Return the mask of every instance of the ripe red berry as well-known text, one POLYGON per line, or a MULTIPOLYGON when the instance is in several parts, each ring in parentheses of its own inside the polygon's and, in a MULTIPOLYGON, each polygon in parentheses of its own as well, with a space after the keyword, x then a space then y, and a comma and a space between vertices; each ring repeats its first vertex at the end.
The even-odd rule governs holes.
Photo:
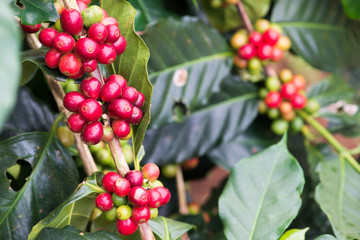
POLYGON ((106 27, 108 30, 108 38, 106 40, 107 43, 113 43, 115 42, 119 39, 120 35, 120 31, 117 25, 113 24, 109 25, 106 26, 106 27))
POLYGON ((97 99, 100 97, 101 85, 99 81, 99 80, 94 77, 89 77, 84 79, 83 79, 80 85, 80 89, 81 93, 85 98, 92 99, 97 99))
POLYGON ((260 44, 257 50, 257 54, 256 52, 257 57, 261 59, 262 60, 266 60, 271 58, 272 54, 272 49, 273 49, 271 45, 266 43, 262 44, 260 44))
POLYGON ((253 31, 249 36, 249 42, 255 46, 257 46, 262 43, 262 34, 256 31, 253 31))
POLYGON ((139 108, 143 108, 141 107, 143 106, 145 102, 145 98, 143 94, 140 92, 139 93, 138 98, 134 104, 136 106, 139 108))
POLYGON ((53 47, 59 51, 63 53, 68 53, 72 51, 74 47, 75 41, 73 37, 66 33, 60 33, 56 35, 53 40, 53 47))
POLYGON ((88 32, 88 36, 94 40, 99 43, 104 43, 108 36, 108 31, 104 24, 99 23, 95 23, 89 28, 88 32))
POLYGON ((130 103, 130 102, 124 99, 117 99, 109 104, 108 110, 109 114, 111 117, 123 120, 126 120, 132 117, 133 107, 130 103))
POLYGON ((291 103, 294 109, 303 109, 305 107, 307 100, 305 96, 301 94, 297 93, 296 93, 291 100, 291 103))
POLYGON ((110 82, 106 82, 104 86, 102 87, 101 92, 101 99, 105 102, 112 102, 121 97, 122 93, 122 88, 114 81, 110 82))
POLYGON ((21 29, 22 27, 23 32, 28 33, 35 33, 39 31, 41 27, 41 24, 31 25, 25 25, 21 24, 21 29))
POLYGON ((129 219, 123 220, 117 219, 116 225, 117 225, 118 232, 123 235, 130 235, 136 232, 138 225, 132 218, 127 218, 129 219))
POLYGON ((127 196, 130 190, 130 184, 128 180, 124 178, 118 178, 114 183, 113 188, 113 192, 117 195, 121 197, 123 197, 127 196))
POLYGON ((271 108, 276 108, 280 105, 282 98, 281 100, 281 96, 280 93, 276 92, 272 91, 274 92, 268 92, 268 93, 265 98, 265 102, 268 107, 271 108))
POLYGON ((125 176, 124 177, 129 180, 131 187, 138 186, 142 186, 143 182, 143 176, 141 172, 136 170, 132 170, 128 172, 127 172, 125 176))
POLYGON ((138 92, 134 87, 132 87, 128 86, 123 89, 122 98, 128 100, 131 104, 135 104, 138 98, 139 93, 138 92))
POLYGON ((82 65, 82 69, 84 72, 88 72, 89 73, 95 71, 97 67, 97 63, 96 59, 88 61, 83 61, 82 65))
POLYGON ((279 32, 271 28, 268 29, 268 30, 264 32, 263 37, 263 41, 273 46, 274 45, 276 44, 280 36, 279 32))
POLYGON ((120 75, 116 74, 112 74, 114 75, 110 75, 106 80, 106 82, 108 82, 115 81, 121 88, 125 88, 127 86, 127 82, 125 78, 120 75))
POLYGON ((132 212, 132 217, 135 222, 140 223, 145 223, 150 219, 150 215, 151 215, 149 207, 145 206, 143 207, 133 207, 132 212))
POLYGON ((169 201, 171 197, 171 193, 170 192, 167 188, 163 187, 157 187, 152 189, 155 190, 160 193, 161 197, 162 195, 162 199, 161 206, 162 206, 166 205, 169 201))
POLYGON ((182 169, 187 170, 191 170, 197 167, 199 163, 199 158, 195 157, 193 158, 191 158, 185 161, 181 164, 182 169))
POLYGON ((59 61, 61 57, 62 53, 55 49, 49 49, 45 56, 45 61, 46 65, 50 68, 58 68, 59 64, 59 61))
POLYGON ((99 45, 100 49, 99 53, 97 57, 97 61, 102 64, 111 64, 116 58, 116 52, 114 48, 110 45, 102 43, 102 44, 99 45))
POLYGON ((73 113, 68 119, 67 123, 70 130, 75 133, 81 133, 86 123, 86 121, 80 114, 76 113, 73 113))
POLYGON ((117 55, 119 55, 123 53, 126 49, 127 43, 126 39, 121 35, 120 35, 119 39, 111 45, 113 46, 115 50, 117 55))
POLYGON ((133 108, 133 112, 131 118, 127 120, 128 122, 128 123, 137 125, 138 124, 140 123, 143 117, 142 111, 137 107, 135 105, 133 108))
POLYGON ((89 122, 96 121, 101 117, 102 113, 102 108, 101 106, 96 100, 92 99, 85 99, 81 104, 79 109, 79 113, 83 116, 85 120, 89 122))
POLYGON ((98 209, 100 209, 102 211, 109 211, 113 206, 114 205, 111 198, 111 194, 109 193, 102 193, 98 195, 95 200, 95 203, 98 209))
POLYGON ((116 119, 112 121, 112 127, 114 135, 121 139, 126 137, 130 134, 131 130, 130 124, 123 120, 116 120, 116 119))
POLYGON ((245 45, 239 48, 238 51, 238 55, 243 59, 248 60, 255 56, 256 52, 256 50, 254 46, 255 45, 249 44, 245 44, 245 45))
POLYGON ((272 52, 271 58, 273 61, 277 61, 282 59, 283 57, 283 50, 281 50, 281 49, 277 47, 273 47, 272 52))
POLYGON ((58 31, 56 29, 52 28, 46 28, 42 30, 39 35, 39 40, 42 44, 43 45, 50 48, 53 46, 53 41, 55 37, 58 33, 58 31))
POLYGON ((77 7, 78 5, 79 11, 80 13, 87 8, 87 4, 84 2, 79 0, 75 1, 77 2, 77 7))
POLYGON ((113 187, 116 180, 121 179, 121 177, 118 173, 114 172, 109 172, 105 174, 102 180, 102 185, 104 189, 108 192, 112 193, 114 192, 113 187))
POLYGON ((64 97, 63 102, 64 107, 68 110, 72 112, 79 112, 81 104, 84 102, 85 98, 85 97, 80 94, 79 92, 73 91, 72 92, 68 92, 64 97))
POLYGON ((75 44, 74 51, 77 56, 83 60, 87 61, 96 59, 96 58, 99 53, 100 49, 98 43, 94 40, 90 38, 85 37, 78 40, 75 44))
POLYGON ((305 78, 303 76, 299 75, 294 75, 291 80, 291 81, 295 86, 297 90, 303 90, 305 88, 306 84, 305 78))
POLYGON ((75 9, 66 9, 61 13, 60 20, 61 26, 64 32, 66 32, 70 34, 71 35, 77 35, 81 33, 83 26, 83 20, 81 15, 79 11, 75 9))
POLYGON ((87 123, 84 128, 81 134, 81 138, 85 143, 89 145, 93 145, 97 144, 101 141, 103 134, 103 127, 101 123, 102 122, 97 121, 95 122, 87 123))
POLYGON ((148 179, 150 181, 156 180, 159 176, 160 172, 159 168, 156 164, 152 163, 148 163, 144 165, 141 172, 142 172, 144 178, 148 179))
POLYGON ((154 189, 149 189, 151 190, 148 190, 150 196, 150 200, 148 204, 149 207, 152 208, 157 208, 161 206, 162 202, 162 196, 158 191, 154 189))
POLYGON ((73 76, 79 73, 81 69, 82 64, 80 59, 79 59, 72 53, 67 53, 69 54, 62 55, 59 61, 59 68, 60 72, 66 76, 73 76))
POLYGON ((103 14, 102 19, 109 17, 108 16, 108 14, 105 9, 102 8, 103 14))
POLYGON ((107 18, 103 18, 100 23, 106 26, 109 25, 113 24, 117 26, 118 26, 118 22, 115 18, 111 17, 105 17, 107 18))
POLYGON ((135 186, 130 189, 128 196, 128 200, 135 206, 147 206, 150 200, 150 195, 147 190, 142 187, 138 186, 135 186))
POLYGON ((296 94, 297 90, 295 85, 291 82, 286 82, 288 83, 284 83, 281 87, 281 91, 280 89, 281 95, 282 97, 288 99, 290 99, 296 94))
POLYGON ((67 76, 72 79, 76 79, 81 78, 84 74, 84 70, 83 72, 82 68, 80 68, 79 72, 75 74, 67 76))

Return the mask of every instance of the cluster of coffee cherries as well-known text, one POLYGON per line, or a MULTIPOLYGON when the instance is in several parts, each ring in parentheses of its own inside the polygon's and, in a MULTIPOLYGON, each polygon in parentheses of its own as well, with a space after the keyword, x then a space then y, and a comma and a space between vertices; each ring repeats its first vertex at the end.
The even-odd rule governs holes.
POLYGON ((150 219, 156 218, 158 214, 158 208, 168 203, 170 199, 171 195, 169 190, 163 186, 163 184, 157 179, 160 173, 160 171, 156 164, 150 163, 144 165, 141 172, 136 170, 129 171, 123 178, 118 173, 112 172, 107 173, 102 180, 102 186, 106 192, 98 195, 95 200, 96 207, 105 213, 108 220, 113 220, 117 219, 116 225, 120 234, 125 235, 131 235, 137 230, 138 224, 145 223, 150 219))
POLYGON ((55 28, 46 28, 41 31, 39 35, 39 39, 42 44, 50 49, 45 56, 45 63, 50 68, 59 68, 60 72, 69 78, 74 79, 80 78, 86 73, 92 72, 97 68, 97 64, 110 64, 115 60, 117 55, 121 54, 125 51, 127 43, 125 39, 120 33, 117 20, 112 17, 108 17, 106 11, 97 5, 93 5, 89 7, 83 2, 78 1, 78 5, 80 9, 81 13, 75 9, 64 9, 55 24, 55 28))
POLYGON ((289 50, 291 46, 291 41, 287 36, 281 35, 282 31, 281 27, 276 24, 271 24, 268 20, 264 19, 260 19, 255 22, 255 30, 250 33, 243 29, 236 32, 232 37, 230 42, 232 47, 237 50, 237 54, 234 58, 234 64, 238 67, 242 69, 246 68, 251 72, 257 72, 261 71, 263 63, 267 63, 268 60, 277 61, 283 58, 283 52, 289 50))
POLYGON ((305 78, 301 75, 295 75, 288 69, 282 69, 279 74, 279 76, 274 76, 268 77, 265 81, 265 87, 259 90, 259 96, 261 99, 258 108, 260 114, 267 114, 269 118, 274 120, 271 126, 271 130, 278 135, 282 135, 290 128, 292 133, 300 132, 303 125, 303 121, 301 117, 297 116, 296 111, 304 110, 311 114, 317 112, 320 106, 318 102, 314 99, 307 100, 305 92, 306 82, 305 78))
POLYGON ((114 135, 123 140, 129 139, 132 135, 132 129, 130 124, 139 124, 143 116, 141 109, 145 101, 144 95, 133 87, 127 85, 125 78, 120 75, 114 74, 105 79, 105 83, 102 87, 97 77, 88 77, 82 80, 80 87, 80 92, 73 91, 66 94, 63 100, 63 104, 66 109, 73 113, 68 119, 68 126, 71 131, 75 133, 81 133, 81 138, 86 144, 93 145, 98 143, 102 140, 107 143, 112 140, 114 135), (103 126, 102 122, 99 120, 103 113, 108 113, 112 120, 111 127, 108 125, 103 126))

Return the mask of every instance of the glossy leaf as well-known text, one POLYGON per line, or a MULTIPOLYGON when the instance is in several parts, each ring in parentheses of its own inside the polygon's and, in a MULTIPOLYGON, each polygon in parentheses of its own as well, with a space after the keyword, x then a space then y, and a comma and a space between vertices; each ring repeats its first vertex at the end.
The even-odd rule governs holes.
POLYGON ((196 226, 182 222, 177 221, 167 218, 160 216, 148 222, 153 232, 161 239, 166 239, 165 230, 165 225, 168 229, 168 231, 170 235, 170 239, 177 239, 187 232, 194 228, 196 226), (166 221, 166 223, 163 222, 166 221))
POLYGON ((286 134, 280 142, 253 156, 242 160, 238 163, 232 171, 224 190, 219 200, 219 213, 224 225, 224 230, 225 234, 229 240, 245 239, 258 240, 268 239, 269 240, 278 239, 296 216, 301 206, 301 200, 300 196, 304 186, 304 178, 302 169, 294 157, 288 151, 286 145, 286 134))
POLYGON ((334 233, 339 240, 356 239, 360 239, 360 192, 358 188, 358 184, 360 180, 360 175, 348 162, 343 159, 334 159, 336 160, 321 162, 319 167, 320 183, 316 188, 315 194, 315 198, 323 211, 327 216, 332 226, 334 233))
POLYGON ((26 239, 32 228, 36 223, 46 216, 66 198, 76 187, 79 175, 73 160, 60 142, 55 137, 56 126, 50 133, 26 133, 0 142, 0 148, 1 162, 0 169, 1 173, 0 178, 1 182, 0 187, 3 194, 0 197, 0 235, 4 239, 26 239), (18 159, 22 159, 30 163, 32 168, 32 172, 24 186, 17 192, 8 187, 10 182, 6 177, 5 173, 9 167, 15 164, 18 159))
POLYGON ((133 127, 133 137, 135 145, 135 155, 139 152, 144 136, 145 132, 150 120, 150 106, 152 91, 152 86, 148 78, 147 69, 147 64, 150 54, 148 48, 140 37, 134 32, 134 22, 136 14, 136 10, 125 0, 108 0, 104 1, 101 1, 101 7, 107 11, 108 15, 114 17, 118 20, 121 33, 125 38, 127 42, 127 47, 124 53, 116 58, 114 64, 116 73, 122 75, 128 82, 128 84, 134 87, 145 95, 145 103, 142 109, 144 114, 143 119, 139 125, 133 127))
POLYGON ((16 94, 20 78, 21 68, 19 58, 20 43, 20 39, 19 28, 13 18, 13 13, 7 3, 1 0, 0 7, 0 32, 2 48, 0 58, 0 72, 1 76, 0 81, 1 88, 0 89, 0 100, 1 104, 0 113, 0 129, 8 117, 15 103, 16 99, 16 94))
POLYGON ((149 77, 154 86, 154 93, 152 101, 151 118, 151 127, 156 128, 166 123, 174 122, 173 113, 173 107, 176 102, 180 102, 186 105, 187 111, 192 111, 196 108, 207 105, 212 94, 219 91, 220 83, 229 75, 232 64, 230 58, 233 54, 230 50, 225 39, 214 30, 209 27, 196 18, 185 17, 180 20, 176 20, 172 18, 160 21, 155 24, 150 26, 147 32, 142 36, 151 51, 151 57, 149 63, 149 77))
POLYGON ((287 231, 283 234, 279 240, 305 240, 305 235, 309 228, 304 228, 306 229, 291 229, 287 231))
POLYGON ((322 235, 315 239, 316 240, 338 240, 336 238, 331 235, 325 234, 326 235, 322 235))
POLYGON ((90 215, 95 206, 95 201, 96 193, 100 193, 104 191, 97 185, 97 178, 101 177, 100 172, 89 177, 83 182, 79 185, 76 191, 71 195, 58 207, 44 219, 34 226, 28 238, 28 240, 36 239, 39 234, 46 228, 55 228, 59 229, 63 228, 68 225, 71 225, 82 231, 85 231, 90 217, 90 215))
MULTIPOLYGON (((360 135, 360 113, 358 112, 357 111, 354 115, 350 115, 346 113, 342 112, 334 114, 335 113, 324 113, 320 115, 325 118, 327 118, 326 119, 328 123, 327 128, 331 133, 339 133, 345 136, 350 137, 356 137, 360 135)), ((358 106, 353 106, 356 107, 358 106)))
POLYGON ((343 7, 344 10, 348 17, 352 18, 353 19, 358 20, 360 17, 360 5, 359 1, 355 0, 341 0, 343 7))
POLYGON ((34 64, 30 62, 23 62, 22 65, 22 69, 21 82, 20 80, 21 85, 25 85, 27 83, 34 77, 37 72, 38 68, 37 65, 34 64))
POLYGON ((21 20, 22 24, 30 25, 37 24, 47 21, 55 22, 59 17, 59 15, 54 5, 53 0, 20 0, 20 2, 23 6, 24 7, 20 8, 16 6, 14 8, 17 12, 19 17, 21 20))

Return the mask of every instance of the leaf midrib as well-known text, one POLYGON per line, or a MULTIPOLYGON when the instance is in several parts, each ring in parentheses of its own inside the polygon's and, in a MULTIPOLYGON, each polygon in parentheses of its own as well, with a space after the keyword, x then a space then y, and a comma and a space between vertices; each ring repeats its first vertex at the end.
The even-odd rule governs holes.
POLYGON ((340 217, 340 224, 342 232, 342 236, 345 240, 346 238, 346 234, 344 226, 343 217, 343 210, 342 212, 343 205, 342 207, 344 189, 345 177, 345 161, 344 159, 340 159, 340 179, 341 177, 340 186, 338 200, 339 202, 338 209, 340 217))
POLYGON ((307 22, 277 22, 277 24, 283 27, 305 28, 314 29, 331 31, 344 32, 346 31, 345 27, 341 26, 336 26, 328 24, 315 23, 307 22))

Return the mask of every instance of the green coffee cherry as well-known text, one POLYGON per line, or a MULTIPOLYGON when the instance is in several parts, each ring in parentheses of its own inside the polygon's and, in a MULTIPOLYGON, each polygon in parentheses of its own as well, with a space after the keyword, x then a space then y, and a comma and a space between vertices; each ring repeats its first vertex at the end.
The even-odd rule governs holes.
POLYGON ((279 24, 273 23, 271 23, 270 26, 270 28, 276 31, 281 35, 282 33, 282 28, 279 24))
POLYGON ((149 184, 151 188, 162 187, 163 187, 163 185, 161 181, 157 180, 150 181, 150 184, 149 184))
POLYGON ((176 174, 177 168, 177 164, 168 164, 166 165, 161 168, 161 172, 164 177, 169 178, 174 178, 176 174))
POLYGON ((264 99, 268 93, 269 91, 265 88, 261 88, 259 91, 259 97, 262 99, 264 99))
POLYGON ((273 132, 278 135, 282 135, 288 130, 289 126, 288 122, 286 120, 280 119, 276 119, 278 120, 273 121, 271 125, 271 128, 272 132, 273 132))
POLYGON ((304 122, 301 117, 297 116, 291 121, 290 125, 290 129, 291 133, 297 133, 301 131, 304 124, 304 122))
POLYGON ((114 192, 112 195, 112 200, 115 205, 115 206, 120 207, 118 206, 124 205, 128 203, 127 197, 121 197, 117 195, 114 192))
POLYGON ((280 80, 276 77, 272 76, 273 77, 268 77, 265 82, 265 84, 266 88, 270 91, 278 91, 280 88, 281 84, 280 80))
POLYGON ((65 89, 63 90, 67 93, 73 91, 79 91, 79 84, 77 84, 73 81, 75 80, 69 79, 65 82, 67 82, 66 85, 65 89))
POLYGON ((101 8, 102 7, 100 7, 96 5, 93 5, 89 7, 95 14, 95 23, 99 22, 101 21, 103 16, 103 12, 101 8))
POLYGON ((126 205, 122 205, 118 207, 116 211, 116 217, 121 220, 125 220, 131 217, 132 215, 132 208, 130 206, 126 205))
POLYGON ((95 154, 96 152, 100 151, 105 148, 105 144, 102 142, 97 143, 99 144, 92 145, 88 145, 91 152, 91 153, 95 154))
POLYGON ((86 28, 90 28, 91 25, 98 22, 98 17, 94 10, 91 8, 85 8, 81 13, 83 19, 83 23, 86 28))
POLYGON ((61 126, 57 129, 56 133, 58 137, 64 146, 66 148, 67 148, 73 145, 75 139, 74 136, 73 132, 66 126, 61 126))
POLYGON ((260 114, 264 114, 266 113, 268 109, 267 110, 267 106, 265 102, 266 101, 260 100, 262 101, 259 101, 258 107, 258 111, 260 114))
POLYGON ((63 30, 60 23, 60 18, 56 20, 55 24, 55 28, 59 33, 62 32, 63 32, 63 30))
POLYGON ((260 60, 258 58, 254 57, 255 58, 251 58, 248 63, 248 70, 251 72, 258 73, 260 72, 262 68, 262 64, 260 60))
POLYGON ((151 212, 150 219, 155 219, 158 215, 158 208, 150 208, 150 214, 151 212))
POLYGON ((104 165, 108 165, 113 161, 111 153, 106 149, 103 149, 95 153, 95 161, 99 164, 104 165))
POLYGON ((305 111, 309 113, 310 114, 312 114, 316 112, 320 109, 320 105, 318 101, 315 99, 312 99, 308 100, 305 107, 305 111))
POLYGON ((270 26, 270 22, 268 20, 264 19, 259 19, 255 22, 254 26, 256 31, 261 32, 259 33, 264 33, 270 26))
POLYGON ((211 0, 210 4, 212 8, 220 8, 222 5, 223 4, 221 0, 211 0))
POLYGON ((267 114, 270 119, 277 119, 280 115, 280 113, 278 109, 274 108, 270 109, 268 109, 267 114))
POLYGON ((105 212, 105 216, 107 220, 112 221, 114 221, 116 219, 117 215, 116 216, 117 210, 114 206, 113 208, 108 211, 105 212))
POLYGON ((92 222, 96 220, 103 212, 99 209, 98 208, 94 208, 92 212, 91 213, 90 218, 90 222, 92 222))
POLYGON ((122 148, 124 155, 128 164, 131 164, 133 161, 133 155, 132 148, 128 143, 126 146, 125 144, 122 148))

